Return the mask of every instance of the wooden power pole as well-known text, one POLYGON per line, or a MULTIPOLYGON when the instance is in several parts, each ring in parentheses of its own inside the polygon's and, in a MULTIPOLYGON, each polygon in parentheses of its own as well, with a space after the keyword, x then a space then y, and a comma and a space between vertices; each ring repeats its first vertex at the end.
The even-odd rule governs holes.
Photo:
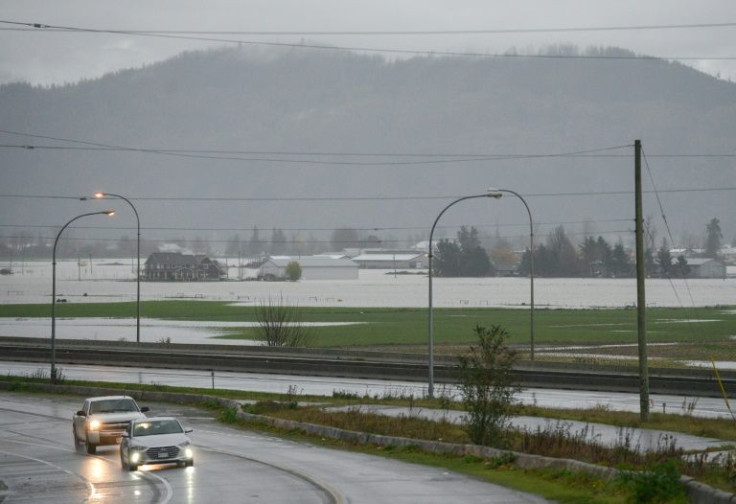
POLYGON ((641 171, 641 140, 635 140, 635 218, 637 291, 637 326, 639 361, 640 395, 640 419, 644 422, 649 421, 649 384, 647 354, 646 321, 645 271, 643 229, 642 180, 641 171))

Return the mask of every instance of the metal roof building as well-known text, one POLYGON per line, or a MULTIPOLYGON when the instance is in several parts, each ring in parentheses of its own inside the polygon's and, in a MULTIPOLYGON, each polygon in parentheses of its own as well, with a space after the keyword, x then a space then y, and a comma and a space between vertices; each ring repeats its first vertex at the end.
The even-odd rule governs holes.
POLYGON ((426 267, 426 254, 422 252, 411 252, 401 251, 393 252, 388 250, 377 252, 366 252, 351 259, 356 262, 361 268, 370 269, 394 269, 398 268, 407 269, 420 269, 426 267))
POLYGON ((347 258, 333 258, 325 256, 312 256, 290 257, 280 256, 270 258, 263 264, 259 270, 259 277, 267 277, 282 278, 286 276, 286 266, 291 262, 295 261, 302 267, 302 280, 358 280, 358 264, 347 258))

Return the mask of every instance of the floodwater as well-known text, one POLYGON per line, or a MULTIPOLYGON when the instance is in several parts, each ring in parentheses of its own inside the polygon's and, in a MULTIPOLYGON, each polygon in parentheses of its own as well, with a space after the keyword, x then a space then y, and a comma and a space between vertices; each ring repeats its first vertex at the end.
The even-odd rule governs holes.
MULTIPOLYGON (((257 322, 196 321, 192 320, 183 321, 142 318, 140 340, 145 343, 171 342, 181 344, 259 345, 264 345, 262 341, 239 339, 218 339, 218 337, 246 328, 259 326, 257 322)), ((57 317, 55 332, 57 339, 83 339, 95 341, 135 341, 136 337, 135 331, 136 321, 130 318, 67 318, 57 317)), ((32 337, 47 336, 50 332, 51 318, 0 318, 0 337, 32 337)), ((300 324, 305 327, 322 326, 345 326, 360 323, 340 322, 322 322, 316 323, 304 322, 300 324)))
MULTIPOLYGON (((295 282, 226 281, 216 282, 141 282, 141 300, 194 299, 224 301, 251 305, 266 302, 270 299, 282 298, 285 303, 303 306, 396 307, 428 307, 428 281, 426 272, 410 271, 406 274, 383 270, 360 270, 357 280, 306 280, 295 282)), ((133 261, 109 260, 95 261, 57 261, 57 297, 68 302, 94 302, 133 301, 137 298, 133 261)), ((579 309, 601 307, 619 308, 635 305, 637 296, 635 279, 559 279, 535 278, 535 306, 542 308, 566 308, 579 309)), ((438 307, 507 307, 527 309, 530 303, 530 278, 433 278, 433 306, 438 307)), ((690 307, 736 305, 736 278, 674 280, 651 279, 646 282, 647 305, 651 307, 690 307)), ((51 261, 17 263, 13 265, 14 275, 0 276, 0 303, 51 303, 51 261)))
MULTIPOLYGON (((407 307, 422 308, 428 306, 428 281, 426 272, 409 271, 404 273, 384 270, 360 270, 357 280, 278 282, 245 281, 185 282, 141 282, 142 301, 183 299, 224 301, 237 305, 256 305, 280 298, 284 303, 301 306, 390 307, 407 307)), ((70 303, 136 301, 136 287, 133 261, 109 260, 95 261, 57 261, 57 299, 70 303)), ((620 308, 634 305, 636 300, 636 283, 634 279, 535 279, 535 306, 542 308, 567 308, 580 309, 602 307, 620 308)), ((526 278, 435 278, 433 284, 433 306, 438 307, 500 307, 528 309, 530 304, 530 280, 526 278)), ((691 280, 647 280, 647 306, 695 307, 700 306, 736 306, 736 278, 722 280, 703 279, 691 280)), ((152 320, 143 318, 141 322, 141 342, 168 341, 175 343, 259 344, 240 340, 222 340, 215 337, 250 325, 245 323, 152 320)), ((51 303, 51 262, 26 262, 13 264, 14 275, 0 276, 0 303, 51 303)), ((62 339, 121 340, 135 340, 135 319, 73 319, 57 318, 57 336, 62 339)), ((46 337, 50 332, 50 319, 0 318, 0 336, 46 337)))

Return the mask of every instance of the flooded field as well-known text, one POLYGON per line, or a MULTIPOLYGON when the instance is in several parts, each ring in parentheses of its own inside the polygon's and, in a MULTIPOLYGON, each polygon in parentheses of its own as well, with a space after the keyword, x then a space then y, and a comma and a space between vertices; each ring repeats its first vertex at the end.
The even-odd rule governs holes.
MULTIPOLYGON (((281 296, 285 302, 302 306, 398 307, 423 307, 428 305, 428 282, 426 272, 411 271, 404 274, 383 270, 361 270, 358 280, 278 282, 243 281, 235 280, 212 282, 141 282, 141 300, 188 299, 218 300, 236 303, 255 304, 281 296)), ((136 299, 135 276, 131 261, 102 260, 93 262, 64 261, 57 264, 57 297, 70 302, 95 302, 132 301, 136 299)), ((634 306, 636 301, 636 281, 632 279, 559 279, 535 278, 535 305, 541 308, 585 308, 634 306)), ((437 307, 508 307, 527 308, 530 302, 530 278, 434 278, 433 284, 433 304, 437 307)), ((646 282, 647 306, 679 307, 736 305, 736 279, 650 280, 646 282)), ((12 275, 0 276, 0 303, 45 303, 51 301, 51 261, 17 264, 12 275)))

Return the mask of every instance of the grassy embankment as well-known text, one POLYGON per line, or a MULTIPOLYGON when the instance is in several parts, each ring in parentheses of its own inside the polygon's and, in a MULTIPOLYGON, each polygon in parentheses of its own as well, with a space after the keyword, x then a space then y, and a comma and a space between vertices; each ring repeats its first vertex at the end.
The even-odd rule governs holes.
MULTIPOLYGON (((378 308, 304 307, 299 309, 303 322, 345 322, 351 325, 313 327, 315 347, 376 347, 393 351, 424 352, 427 338, 427 308, 378 308)), ((650 358, 664 358, 706 360, 714 356, 719 360, 736 360, 736 309, 732 307, 706 308, 650 308, 647 313, 648 343, 677 343, 677 345, 650 345, 650 358)), ((560 310, 536 309, 535 314, 535 341, 540 352, 545 345, 635 345, 637 341, 636 328, 636 311, 629 309, 606 309, 560 310)), ((434 312, 434 334, 437 354, 456 354, 459 347, 472 343, 475 325, 501 325, 511 333, 510 345, 518 345, 522 352, 529 341, 529 311, 517 309, 479 308, 436 308, 434 312)), ((232 306, 225 302, 175 300, 142 303, 142 316, 156 319, 241 322, 256 322, 255 307, 232 306)), ((97 317, 128 318, 135 317, 135 302, 123 303, 81 303, 57 305, 57 317, 97 317)), ((48 317, 51 311, 48 304, 0 305, 0 317, 48 317)), ((229 328, 221 337, 237 339, 255 339, 256 328, 229 328)), ((617 347, 612 349, 595 349, 596 354, 636 355, 636 348, 617 347)), ((606 361, 602 355, 598 360, 606 361)))

